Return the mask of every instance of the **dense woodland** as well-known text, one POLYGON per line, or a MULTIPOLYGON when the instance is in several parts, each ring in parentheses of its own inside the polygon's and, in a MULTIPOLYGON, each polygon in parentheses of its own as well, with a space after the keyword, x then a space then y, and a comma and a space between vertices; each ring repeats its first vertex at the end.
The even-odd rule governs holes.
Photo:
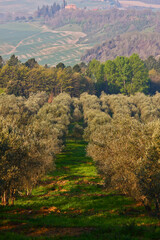
POLYGON ((134 54, 129 57, 118 57, 114 60, 108 60, 103 63, 94 59, 86 65, 85 63, 76 64, 74 67, 66 66, 62 63, 58 63, 56 67, 40 66, 34 59, 30 59, 25 63, 21 63, 15 55, 12 55, 10 59, 6 62, 0 57, 0 84, 1 92, 5 92, 8 94, 13 94, 16 96, 24 96, 28 98, 31 93, 36 93, 39 91, 46 91, 52 97, 57 95, 60 93, 65 92, 69 93, 73 97, 79 97, 81 93, 86 92, 100 96, 102 90, 103 91, 108 94, 115 94, 122 93, 126 95, 134 94, 137 92, 142 92, 146 94, 154 94, 160 90, 160 61, 151 56, 145 61, 141 60, 137 54, 134 54))
POLYGON ((13 55, 8 61, 0 70, 0 86, 9 94, 13 94, 17 96, 23 96, 28 97, 31 92, 44 91, 54 95, 57 95, 62 92, 67 92, 71 94, 71 96, 79 96, 81 92, 88 91, 92 93, 94 92, 94 85, 90 78, 82 73, 83 69, 83 65, 86 66, 83 63, 81 68, 77 64, 73 68, 69 67, 65 67, 64 63, 59 63, 56 67, 52 68, 48 68, 47 66, 43 67, 39 65, 34 59, 30 59, 24 64, 18 61, 18 58, 13 55))

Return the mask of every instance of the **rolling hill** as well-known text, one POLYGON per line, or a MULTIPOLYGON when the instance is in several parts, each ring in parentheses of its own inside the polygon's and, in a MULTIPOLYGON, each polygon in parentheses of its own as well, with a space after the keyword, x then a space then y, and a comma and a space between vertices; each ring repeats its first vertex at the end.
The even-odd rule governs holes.
POLYGON ((106 61, 107 60, 116 58, 118 56, 130 56, 134 53, 137 53, 143 59, 145 59, 151 55, 158 57, 160 56, 160 34, 158 33, 140 33, 136 32, 138 33, 129 33, 121 35, 106 41, 102 44, 88 50, 85 54, 81 59, 82 61, 87 62, 91 61, 92 59, 96 59, 101 61, 102 62, 106 61))

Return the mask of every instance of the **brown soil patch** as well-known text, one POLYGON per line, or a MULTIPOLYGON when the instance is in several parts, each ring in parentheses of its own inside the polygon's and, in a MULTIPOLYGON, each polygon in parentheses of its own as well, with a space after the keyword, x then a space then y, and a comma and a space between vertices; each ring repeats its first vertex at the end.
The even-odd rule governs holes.
POLYGON ((160 222, 156 224, 150 223, 138 223, 137 226, 145 226, 149 227, 154 226, 160 227, 160 222))
POLYGON ((1 226, 0 227, 0 231, 6 230, 10 230, 15 229, 21 227, 27 223, 21 223, 17 222, 19 223, 14 222, 10 222, 10 223, 5 224, 7 225, 1 226))
POLYGON ((139 207, 143 206, 143 203, 142 202, 138 202, 130 205, 126 205, 123 207, 139 207))
POLYGON ((43 206, 45 207, 40 208, 40 210, 37 210, 33 212, 34 216, 45 215, 47 215, 51 213, 60 213, 60 211, 57 207, 53 206, 51 207, 47 207, 43 206))
POLYGON ((82 234, 87 233, 93 230, 93 228, 73 227, 69 227, 71 228, 66 227, 62 228, 63 227, 57 228, 59 227, 48 228, 42 227, 44 228, 37 228, 39 229, 33 228, 29 231, 28 237, 29 236, 33 237, 42 236, 66 236, 64 235, 69 236, 78 236, 82 234))
POLYGON ((19 215, 23 214, 27 215, 33 213, 33 210, 31 209, 17 209, 15 210, 6 212, 8 213, 17 214, 21 214, 19 215))
POLYGON ((92 181, 88 180, 82 180, 78 181, 79 180, 75 181, 75 184, 79 184, 79 185, 83 184, 92 185, 97 185, 97 182, 92 181))
POLYGON ((46 213, 57 212, 58 211, 57 207, 53 206, 49 208, 47 207, 43 207, 38 211, 36 212, 39 213, 46 213))
POLYGON ((68 184, 66 183, 69 183, 69 180, 58 180, 60 181, 56 181, 56 185, 60 186, 64 186, 68 184))
POLYGON ((46 207, 44 206, 40 208, 40 210, 23 209, 19 209, 7 212, 9 213, 23 215, 23 214, 26 215, 46 215, 52 212, 59 213, 60 213, 60 210, 56 207, 54 206, 50 207, 46 207))

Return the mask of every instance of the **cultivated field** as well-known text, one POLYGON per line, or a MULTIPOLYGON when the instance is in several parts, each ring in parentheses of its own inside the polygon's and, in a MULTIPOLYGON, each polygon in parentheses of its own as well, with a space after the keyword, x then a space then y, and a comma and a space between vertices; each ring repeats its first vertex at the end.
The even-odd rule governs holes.
POLYGON ((80 28, 76 30, 76 26, 73 26, 73 32, 72 30, 72 26, 70 26, 70 31, 64 29, 60 30, 54 31, 45 26, 40 26, 34 23, 10 23, 6 24, 0 25, 0 55, 6 59, 7 59, 13 54, 19 57, 19 59, 23 62, 27 61, 28 58, 35 58, 41 65, 48 64, 49 66, 53 66, 60 62, 64 62, 67 65, 73 65, 79 62, 82 54, 89 46, 88 44, 78 44, 79 39, 86 36, 82 31, 81 33, 80 28))
POLYGON ((124 7, 140 7, 151 8, 160 9, 160 3, 158 4, 152 4, 146 3, 139 1, 133 1, 119 0, 120 4, 124 7))

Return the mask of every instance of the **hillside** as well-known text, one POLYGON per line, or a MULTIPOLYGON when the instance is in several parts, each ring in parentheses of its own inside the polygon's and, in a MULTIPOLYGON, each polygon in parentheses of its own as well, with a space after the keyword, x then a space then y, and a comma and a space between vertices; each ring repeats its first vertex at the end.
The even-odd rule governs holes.
POLYGON ((55 66, 58 62, 63 62, 68 65, 72 65, 78 62, 84 50, 91 46, 87 44, 79 44, 77 43, 79 39, 85 36, 85 35, 81 30, 76 28, 75 31, 68 31, 62 30, 54 31, 46 26, 41 26, 35 23, 19 22, 13 23, 0 24, 0 55, 5 59, 9 58, 13 54, 15 53, 21 61, 25 62, 29 58, 35 58, 41 64, 45 65, 46 63, 50 66, 55 66))
MULTIPOLYGON (((23 21, 21 20, 0 25, 0 55, 5 59, 9 58, 11 54, 16 54, 21 61, 25 62, 26 59, 31 58, 35 58, 41 64, 47 64, 54 67, 59 62, 69 65, 73 65, 80 62, 80 58, 84 54, 85 50, 90 48, 97 44, 99 44, 123 34, 128 33, 142 32, 155 33, 160 33, 160 13, 149 10, 120 10, 116 9, 106 10, 98 10, 96 11, 85 9, 70 10, 62 9, 57 12, 51 18, 47 14, 45 17, 46 12, 38 17, 31 20, 27 18, 23 21)), ((151 55, 154 55, 155 53, 151 51, 151 55)))
POLYGON ((105 41, 102 45, 99 45, 87 51, 83 57, 81 59, 82 61, 87 62, 91 61, 94 58, 103 62, 107 60, 116 58, 118 56, 130 56, 134 53, 137 53, 142 59, 146 59, 147 58, 151 55, 158 57, 160 54, 160 34, 158 33, 126 33, 128 34, 121 35, 117 37, 110 40, 105 41))
POLYGON ((63 10, 56 13, 53 18, 45 18, 45 24, 54 29, 70 24, 75 24, 81 27, 82 31, 88 35, 84 38, 82 38, 80 42, 96 44, 106 40, 128 32, 136 32, 134 31, 140 32, 144 31, 155 32, 160 32, 160 28, 159 24, 160 18, 160 12, 153 12, 150 10, 143 10, 139 11, 135 10, 120 10, 116 9, 99 11, 95 11, 80 9, 75 10, 63 10))

